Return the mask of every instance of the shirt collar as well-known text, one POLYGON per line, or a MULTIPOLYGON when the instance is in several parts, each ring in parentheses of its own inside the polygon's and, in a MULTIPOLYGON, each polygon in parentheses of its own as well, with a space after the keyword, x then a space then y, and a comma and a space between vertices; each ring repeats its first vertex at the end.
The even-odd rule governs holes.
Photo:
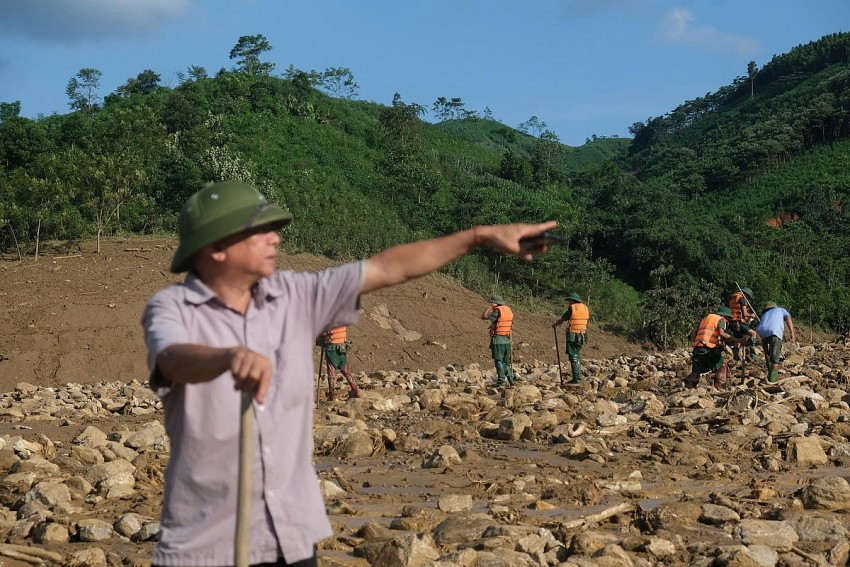
MULTIPOLYGON (((192 304, 199 305, 206 303, 213 300, 218 300, 218 296, 193 272, 189 271, 183 283, 184 288, 186 292, 186 301, 192 304)), ((283 293, 281 286, 275 285, 271 278, 263 278, 258 281, 253 292, 253 300, 258 306, 267 301, 275 298, 279 296, 283 293)))

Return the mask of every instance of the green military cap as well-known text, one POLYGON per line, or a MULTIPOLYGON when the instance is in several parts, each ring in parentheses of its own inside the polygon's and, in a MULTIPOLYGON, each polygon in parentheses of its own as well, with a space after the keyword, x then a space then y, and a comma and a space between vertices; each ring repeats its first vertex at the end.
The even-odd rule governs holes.
POLYGON ((567 296, 567 300, 573 300, 571 301, 582 302, 581 298, 577 293, 573 292, 567 296))
POLYGON ((240 181, 225 181, 206 185, 188 198, 181 209, 178 220, 179 243, 170 268, 173 273, 186 272, 191 266, 191 258, 204 247, 232 235, 248 229, 269 224, 279 228, 291 222, 292 214, 278 206, 269 202, 263 194, 253 186, 240 181))
POLYGON ((774 308, 778 307, 777 303, 773 301, 767 301, 764 305, 763 311, 774 308))
POLYGON ((498 305, 503 305, 504 301, 501 295, 497 294, 492 294, 489 299, 489 302, 498 305))
POLYGON ((721 307, 715 311, 716 314, 722 316, 727 317, 731 317, 733 316, 732 312, 729 308, 724 306, 725 307, 721 307))

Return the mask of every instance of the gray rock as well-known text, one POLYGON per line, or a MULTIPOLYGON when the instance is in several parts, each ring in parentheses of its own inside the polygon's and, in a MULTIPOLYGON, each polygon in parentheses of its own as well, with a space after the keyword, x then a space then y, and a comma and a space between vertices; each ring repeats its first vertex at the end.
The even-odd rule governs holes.
POLYGON ((108 564, 105 552, 101 548, 94 547, 86 549, 72 552, 68 558, 67 563, 67 567, 106 567, 108 564))
POLYGON ((103 541, 109 539, 114 533, 113 527, 105 521, 94 518, 80 520, 77 524, 77 530, 80 541, 89 542, 103 541))
POLYGON ((814 480, 800 491, 799 496, 805 508, 810 509, 835 510, 847 508, 850 504, 850 486, 846 480, 840 477, 834 476, 826 476, 814 480))
POLYGON ((797 534, 792 527, 785 523, 779 521, 746 519, 741 521, 735 530, 734 535, 740 539, 747 546, 756 544, 768 546, 778 551, 790 551, 799 538, 797 534))
POLYGON ((532 422, 528 415, 522 413, 518 413, 500 421, 497 436, 498 439, 516 441, 521 439, 526 429, 532 427, 532 422))
POLYGON ((443 521, 432 530, 432 534, 436 543, 443 546, 445 545, 469 543, 480 538, 488 526, 496 523, 488 514, 472 513, 470 514, 461 514, 453 516, 443 521))
POLYGON ((429 535, 406 534, 394 538, 385 544, 371 561, 372 567, 423 567, 432 565, 436 560, 440 558, 440 554, 434 546, 433 541, 429 535))
POLYGON ((796 437, 789 439, 787 446, 787 454, 786 458, 791 462, 802 464, 811 464, 820 465, 828 463, 829 459, 821 446, 818 438, 815 436, 811 437, 796 437))
POLYGON ((463 462, 455 448, 450 445, 442 445, 436 449, 428 459, 423 463, 422 467, 427 469, 430 468, 445 468, 460 464, 463 462))
POLYGON ((50 508, 52 508, 63 502, 70 502, 71 496, 68 486, 62 483, 45 481, 37 485, 25 495, 25 501, 36 501, 41 503, 50 508))
POLYGON ((125 513, 118 518, 113 525, 114 531, 120 535, 129 538, 136 534, 142 527, 144 519, 142 516, 132 512, 130 513, 125 513))
POLYGON ((37 455, 33 455, 29 459, 16 462, 9 470, 9 473, 19 473, 30 472, 34 473, 40 477, 46 477, 58 475, 61 472, 59 466, 37 455))
POLYGON ((365 431, 357 431, 344 439, 334 450, 334 454, 340 458, 345 459, 355 459, 359 457, 366 457, 371 455, 375 449, 371 435, 365 431))
POLYGON ((33 541, 40 544, 68 543, 69 538, 69 532, 67 526, 52 522, 42 522, 34 526, 30 535, 33 541))
POLYGON ((819 543, 823 542, 834 543, 842 541, 847 541, 850 537, 850 533, 836 517, 805 516, 803 517, 786 520, 786 523, 792 527, 797 533, 801 542, 808 542, 819 543))
POLYGON ((699 517, 699 521, 706 524, 715 525, 720 525, 729 522, 736 522, 740 520, 740 515, 733 510, 727 507, 704 502, 701 507, 701 512, 699 517))
POLYGON ((461 495, 455 494, 453 495, 447 495, 439 497, 437 506, 439 510, 448 513, 465 512, 472 509, 473 499, 471 495, 461 495))

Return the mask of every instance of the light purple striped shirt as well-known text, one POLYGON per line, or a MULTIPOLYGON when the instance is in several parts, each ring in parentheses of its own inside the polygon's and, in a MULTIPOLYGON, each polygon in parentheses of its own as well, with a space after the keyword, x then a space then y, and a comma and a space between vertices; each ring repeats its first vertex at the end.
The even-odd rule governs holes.
POLYGON ((311 557, 316 543, 332 535, 313 462, 313 350, 315 337, 326 328, 357 322, 364 263, 351 263, 319 272, 278 271, 260 281, 245 316, 225 306, 199 279, 190 274, 184 282, 159 291, 148 303, 142 316, 152 385, 164 402, 166 427, 171 443, 171 458, 166 468, 161 537, 153 556, 154 564, 178 567, 233 565, 236 522, 240 397, 229 371, 210 381, 197 384, 169 384, 156 369, 157 355, 170 345, 190 343, 218 347, 245 346, 270 358, 275 370, 264 405, 254 404, 254 435, 249 564, 277 561, 281 551, 288 564, 311 557))

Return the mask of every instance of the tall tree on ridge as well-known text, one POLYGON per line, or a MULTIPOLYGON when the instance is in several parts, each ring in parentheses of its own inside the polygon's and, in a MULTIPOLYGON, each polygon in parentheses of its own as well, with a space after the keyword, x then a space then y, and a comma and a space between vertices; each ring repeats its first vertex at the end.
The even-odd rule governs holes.
POLYGON ((259 58, 261 54, 271 50, 272 48, 266 37, 261 34, 249 36, 241 36, 236 44, 229 53, 229 59, 237 59, 237 66, 236 70, 251 75, 268 75, 275 69, 275 64, 270 62, 261 62, 259 58))

